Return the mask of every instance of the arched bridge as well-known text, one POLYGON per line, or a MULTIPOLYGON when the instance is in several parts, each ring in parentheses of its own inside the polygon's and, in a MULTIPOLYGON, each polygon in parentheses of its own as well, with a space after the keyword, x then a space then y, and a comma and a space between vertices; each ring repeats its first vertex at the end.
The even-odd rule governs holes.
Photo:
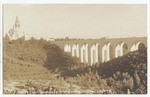
POLYGON ((131 51, 137 50, 141 47, 147 47, 147 37, 134 37, 130 38, 111 38, 93 39, 70 39, 58 40, 51 42, 57 45, 66 52, 71 53, 72 56, 80 58, 81 62, 90 63, 88 64, 92 65, 98 62, 105 62, 123 55, 131 51))

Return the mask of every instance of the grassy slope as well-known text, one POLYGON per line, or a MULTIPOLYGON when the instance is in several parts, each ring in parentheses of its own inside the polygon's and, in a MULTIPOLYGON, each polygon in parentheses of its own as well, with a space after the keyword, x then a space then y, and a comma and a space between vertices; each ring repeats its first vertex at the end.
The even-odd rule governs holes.
POLYGON ((50 72, 54 72, 54 71, 58 73, 58 71, 63 69, 64 71, 69 69, 72 66, 69 64, 75 64, 80 62, 77 59, 71 58, 70 57, 68 54, 66 54, 58 48, 59 47, 43 41, 37 40, 33 40, 35 41, 28 41, 22 42, 18 41, 14 41, 7 43, 5 43, 4 48, 4 79, 7 80, 9 79, 14 80, 34 79, 41 79, 39 80, 46 79, 51 79, 51 76, 54 75, 50 72))

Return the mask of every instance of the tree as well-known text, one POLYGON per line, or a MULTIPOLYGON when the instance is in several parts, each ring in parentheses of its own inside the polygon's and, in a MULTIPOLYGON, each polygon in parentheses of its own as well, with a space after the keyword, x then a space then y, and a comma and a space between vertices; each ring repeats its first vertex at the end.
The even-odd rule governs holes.
POLYGON ((133 76, 134 76, 134 89, 138 88, 141 84, 140 82, 140 78, 138 74, 137 75, 137 70, 136 70, 133 76))

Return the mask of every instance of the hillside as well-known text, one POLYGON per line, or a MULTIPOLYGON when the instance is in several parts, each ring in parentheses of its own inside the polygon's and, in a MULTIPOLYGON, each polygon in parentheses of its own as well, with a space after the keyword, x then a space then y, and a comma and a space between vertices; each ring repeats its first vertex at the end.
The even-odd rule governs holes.
MULTIPOLYGON (((148 49, 144 48, 133 52, 131 52, 121 57, 116 58, 104 63, 98 64, 92 66, 88 66, 86 67, 73 70, 68 71, 70 72, 65 72, 66 74, 70 74, 70 76, 85 76, 89 77, 96 76, 96 74, 100 76, 102 80, 103 79, 105 79, 107 81, 107 85, 105 86, 108 86, 115 90, 115 92, 120 93, 127 93, 127 89, 131 90, 133 94, 134 93, 140 93, 138 94, 145 93, 143 94, 147 93, 147 50, 148 49), (90 76, 88 75, 91 74, 90 76)), ((89 84, 88 81, 87 84, 89 84)), ((87 78, 86 80, 88 80, 87 78)))
POLYGON ((79 64, 79 63, 78 59, 76 59, 69 56, 71 55, 64 53, 61 49, 60 51, 59 47, 43 40, 31 40, 27 41, 17 40, 16 41, 12 41, 4 44, 4 79, 6 80, 10 79, 14 80, 33 79, 48 79, 52 78, 49 76, 53 73, 58 73, 63 70, 64 71, 69 69, 70 67, 71 69, 71 65, 79 64))
POLYGON ((23 93, 33 94, 40 93, 51 93, 49 94, 63 93, 68 94, 73 93, 77 93, 82 94, 80 93, 101 94, 125 94, 129 93, 134 94, 147 94, 147 49, 145 48, 141 49, 137 51, 131 52, 121 57, 116 58, 104 63, 98 64, 91 66, 85 65, 87 64, 80 63, 79 59, 73 57, 69 54, 64 52, 57 46, 46 41, 42 39, 41 40, 37 40, 33 39, 27 41, 21 40, 17 40, 4 43, 4 71, 4 93, 8 94, 11 93, 18 93, 16 94, 23 93), (54 88, 56 90, 49 90, 50 88, 54 88), (15 87, 10 91, 10 87, 15 87), (63 91, 69 89, 67 92, 63 91), (48 90, 45 90, 46 87, 48 90))

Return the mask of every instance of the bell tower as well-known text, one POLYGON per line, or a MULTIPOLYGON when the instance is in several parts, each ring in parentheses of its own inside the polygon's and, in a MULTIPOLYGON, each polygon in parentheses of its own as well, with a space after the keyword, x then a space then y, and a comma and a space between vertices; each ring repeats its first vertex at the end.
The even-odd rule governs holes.
POLYGON ((17 16, 16 17, 15 24, 15 28, 19 28, 20 27, 20 23, 17 16))
POLYGON ((23 32, 21 31, 20 24, 18 17, 16 15, 16 19, 14 24, 12 28, 10 28, 7 34, 9 38, 9 40, 15 40, 19 38, 24 38, 25 36, 23 32))

